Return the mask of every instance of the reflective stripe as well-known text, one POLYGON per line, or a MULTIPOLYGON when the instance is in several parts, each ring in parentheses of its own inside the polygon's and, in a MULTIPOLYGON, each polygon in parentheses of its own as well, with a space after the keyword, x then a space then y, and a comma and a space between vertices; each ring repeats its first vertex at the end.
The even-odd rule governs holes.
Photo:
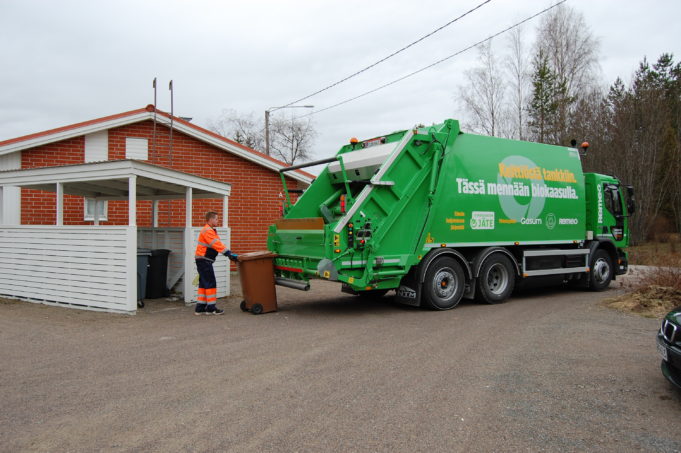
POLYGON ((198 241, 198 244, 206 247, 211 247, 211 245, 216 241, 214 240, 211 244, 203 243, 205 242, 198 241))
POLYGON ((218 238, 215 238, 209 245, 208 243, 208 247, 212 247, 212 245, 218 241, 218 238))
POLYGON ((195 259, 201 259, 206 260, 211 262, 215 262, 215 260, 211 259, 201 255, 195 255, 195 259))

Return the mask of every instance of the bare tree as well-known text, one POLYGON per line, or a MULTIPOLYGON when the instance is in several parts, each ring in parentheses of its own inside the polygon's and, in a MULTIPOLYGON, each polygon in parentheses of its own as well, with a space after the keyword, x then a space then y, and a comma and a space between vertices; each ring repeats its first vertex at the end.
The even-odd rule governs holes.
POLYGON ((524 41, 524 33, 522 27, 518 27, 510 32, 508 39, 508 54, 505 59, 505 64, 509 77, 510 84, 509 97, 509 124, 512 131, 512 136, 520 140, 526 139, 525 127, 526 119, 525 112, 527 107, 530 90, 530 66, 524 41))
POLYGON ((273 156, 291 165, 295 162, 310 160, 311 155, 311 147, 316 136, 316 132, 314 128, 310 116, 306 120, 294 118, 292 115, 289 119, 278 117, 270 121, 270 148, 273 156))
POLYGON ((505 118, 503 107, 505 91, 502 74, 492 49, 490 40, 478 47, 479 55, 479 67, 466 71, 465 75, 468 83, 464 86, 459 87, 460 100, 465 110, 469 113, 470 117, 467 123, 474 131, 493 136, 502 135, 505 129, 502 124, 505 118))
POLYGON ((208 121, 208 129, 223 136, 230 138, 239 143, 254 149, 261 151, 264 149, 264 128, 263 121, 256 119, 253 113, 247 114, 240 114, 236 111, 231 109, 225 109, 217 119, 208 121))
MULTIPOLYGON (((270 148, 272 156, 292 165, 293 163, 308 160, 311 156, 311 150, 316 134, 311 118, 303 119, 292 116, 286 117, 277 116, 270 120, 270 148)), ((217 119, 208 121, 208 128, 212 131, 258 151, 264 152, 265 144, 264 120, 257 118, 254 113, 246 114, 240 114, 234 110, 224 110, 217 119)))
POLYGON ((598 52, 599 42, 592 34, 587 26, 583 15, 575 10, 565 5, 561 5, 543 17, 538 29, 535 54, 543 53, 548 60, 548 64, 551 71, 555 75, 556 83, 565 88, 556 92, 561 97, 554 100, 557 107, 556 116, 556 130, 558 143, 569 140, 569 133, 571 114, 575 104, 584 95, 591 91, 597 84, 599 75, 598 52))

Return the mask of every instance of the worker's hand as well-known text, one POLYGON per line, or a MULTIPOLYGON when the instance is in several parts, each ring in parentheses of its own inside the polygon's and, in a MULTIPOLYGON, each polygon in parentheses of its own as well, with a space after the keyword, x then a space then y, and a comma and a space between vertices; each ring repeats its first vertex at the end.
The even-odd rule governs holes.
POLYGON ((233 253, 229 250, 225 250, 223 253, 227 258, 233 261, 237 261, 238 257, 238 255, 233 253))

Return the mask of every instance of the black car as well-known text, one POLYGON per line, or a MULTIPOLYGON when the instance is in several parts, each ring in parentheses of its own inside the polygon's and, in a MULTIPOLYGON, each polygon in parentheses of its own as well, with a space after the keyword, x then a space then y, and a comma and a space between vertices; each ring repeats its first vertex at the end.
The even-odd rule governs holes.
POLYGON ((673 384, 681 389, 681 307, 677 307, 666 315, 662 322, 662 324, 657 336, 657 348, 662 358, 661 369, 664 376, 673 384))

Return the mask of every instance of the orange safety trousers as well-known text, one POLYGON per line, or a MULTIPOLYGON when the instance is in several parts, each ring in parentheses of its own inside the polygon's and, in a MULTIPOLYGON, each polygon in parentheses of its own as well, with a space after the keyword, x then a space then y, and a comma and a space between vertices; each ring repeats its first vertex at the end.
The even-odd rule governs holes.
POLYGON ((216 294, 217 296, 217 288, 203 288, 199 287, 198 292, 197 301, 200 303, 215 303, 217 299, 216 294))
POLYGON ((216 302, 217 298, 217 284, 212 262, 204 259, 196 259, 197 270, 199 275, 199 284, 197 296, 197 303, 207 303, 212 304, 216 302))

